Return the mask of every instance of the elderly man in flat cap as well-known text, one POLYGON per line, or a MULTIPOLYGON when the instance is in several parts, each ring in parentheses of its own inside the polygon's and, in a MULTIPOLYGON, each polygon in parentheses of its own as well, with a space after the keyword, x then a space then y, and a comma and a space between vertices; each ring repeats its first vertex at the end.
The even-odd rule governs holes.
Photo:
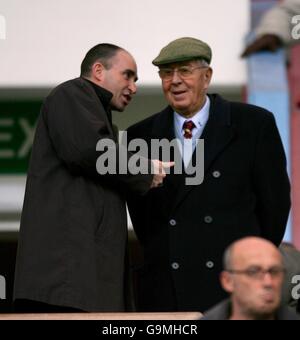
POLYGON ((211 48, 205 43, 195 38, 179 38, 163 48, 153 64, 158 66, 163 90, 169 106, 160 112, 128 129, 129 140, 142 137, 150 146, 152 139, 176 140, 184 145, 186 140, 192 140, 194 151, 190 158, 194 163, 198 139, 204 139, 204 181, 198 185, 187 185, 185 180, 187 175, 185 161, 182 174, 171 173, 157 191, 150 192, 142 197, 130 196, 128 202, 135 231, 144 251, 144 263, 137 273, 137 306, 140 311, 204 311, 223 299, 225 295, 219 283, 219 276, 222 269, 222 255, 226 247, 236 240, 246 236, 260 236, 271 241, 274 245, 279 245, 283 237, 290 208, 290 187, 286 167, 286 158, 273 115, 264 109, 247 104, 230 102, 216 94, 207 94, 212 75, 211 63, 212 55, 211 48))

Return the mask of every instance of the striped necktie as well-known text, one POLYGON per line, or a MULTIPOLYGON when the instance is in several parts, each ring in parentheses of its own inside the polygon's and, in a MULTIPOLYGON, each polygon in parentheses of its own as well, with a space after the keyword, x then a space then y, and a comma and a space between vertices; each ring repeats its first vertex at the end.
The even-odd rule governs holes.
POLYGON ((193 121, 191 120, 189 121, 185 121, 183 125, 184 134, 184 138, 189 139, 193 138, 192 137, 192 130, 196 127, 193 121))

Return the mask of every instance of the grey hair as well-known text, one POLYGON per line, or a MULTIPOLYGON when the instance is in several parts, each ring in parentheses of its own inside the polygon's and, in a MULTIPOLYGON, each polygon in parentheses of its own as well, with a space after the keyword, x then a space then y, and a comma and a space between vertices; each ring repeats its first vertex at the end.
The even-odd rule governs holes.
POLYGON ((200 58, 199 59, 195 59, 199 62, 200 65, 206 67, 210 67, 209 63, 205 60, 200 58))

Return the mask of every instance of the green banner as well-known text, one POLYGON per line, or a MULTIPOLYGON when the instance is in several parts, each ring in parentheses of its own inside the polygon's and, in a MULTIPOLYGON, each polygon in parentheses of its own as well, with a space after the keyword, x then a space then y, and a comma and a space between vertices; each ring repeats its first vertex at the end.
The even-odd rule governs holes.
POLYGON ((41 105, 41 101, 19 101, 15 102, 9 101, 0 101, 0 174, 21 174, 27 172, 29 159, 33 141, 35 128, 41 105))

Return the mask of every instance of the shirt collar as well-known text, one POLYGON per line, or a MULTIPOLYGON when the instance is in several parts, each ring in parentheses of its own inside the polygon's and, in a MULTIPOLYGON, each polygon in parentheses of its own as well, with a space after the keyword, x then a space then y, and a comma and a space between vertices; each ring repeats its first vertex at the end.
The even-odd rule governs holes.
POLYGON ((197 129, 203 128, 207 121, 209 116, 210 104, 210 100, 208 96, 206 96, 206 101, 204 105, 193 117, 188 119, 179 114, 175 111, 175 124, 181 128, 181 130, 185 121, 193 121, 197 129))

